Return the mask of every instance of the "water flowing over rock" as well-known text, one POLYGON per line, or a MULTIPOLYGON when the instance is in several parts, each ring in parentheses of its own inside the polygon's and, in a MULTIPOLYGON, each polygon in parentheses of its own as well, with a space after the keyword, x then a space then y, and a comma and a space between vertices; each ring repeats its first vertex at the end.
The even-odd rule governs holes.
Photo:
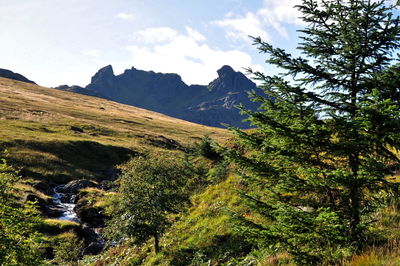
POLYGON ((65 194, 61 192, 63 187, 62 184, 61 186, 57 186, 54 190, 53 198, 54 202, 57 206, 62 212, 58 219, 63 220, 73 221, 78 223, 82 223, 81 222, 76 213, 74 210, 76 204, 67 200, 65 200, 65 194))
MULTIPOLYGON (((80 189, 87 187, 92 187, 97 185, 95 183, 85 180, 74 180, 65 185, 59 185, 53 189, 53 205, 50 206, 58 211, 54 213, 54 217, 58 219, 71 221, 81 224, 80 228, 77 233, 80 237, 84 239, 85 247, 82 251, 82 255, 98 255, 103 249, 105 244, 100 235, 101 227, 104 227, 104 217, 99 210, 93 210, 93 208, 83 209, 78 208, 75 200, 80 189), (82 210, 91 210, 90 214, 85 215, 81 214, 82 210)), ((34 199, 32 196, 30 200, 34 199)))
POLYGON ((59 192, 73 194, 71 193, 76 194, 81 189, 89 187, 97 187, 97 184, 93 182, 86 180, 75 180, 70 182, 65 185, 59 187, 58 190, 59 192))

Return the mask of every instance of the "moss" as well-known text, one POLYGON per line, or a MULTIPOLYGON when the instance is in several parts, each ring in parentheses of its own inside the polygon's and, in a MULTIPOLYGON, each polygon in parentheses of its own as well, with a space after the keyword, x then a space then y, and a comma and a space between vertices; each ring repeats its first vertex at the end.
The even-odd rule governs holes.
POLYGON ((71 231, 77 232, 80 227, 81 226, 77 223, 72 221, 61 220, 57 219, 44 219, 39 229, 43 234, 50 235, 57 235, 57 238, 62 237, 63 234, 67 232, 73 232, 71 231))

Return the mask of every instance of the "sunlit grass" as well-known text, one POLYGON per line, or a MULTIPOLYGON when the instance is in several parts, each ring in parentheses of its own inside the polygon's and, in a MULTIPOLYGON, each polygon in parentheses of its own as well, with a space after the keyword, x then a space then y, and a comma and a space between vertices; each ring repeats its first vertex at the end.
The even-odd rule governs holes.
POLYGON ((156 137, 161 136, 176 141, 181 145, 187 147, 205 135, 209 135, 215 139, 222 140, 227 138, 227 131, 222 129, 208 127, 173 118, 153 112, 129 106, 98 98, 46 88, 21 82, 0 78, 0 150, 8 149, 10 164, 23 167, 22 174, 26 177, 37 179, 51 180, 55 183, 62 183, 72 179, 83 178, 96 179, 103 175, 102 171, 128 160, 130 156, 144 151, 164 149, 162 146, 154 146, 150 141, 143 141, 150 136, 156 137), (83 132, 73 131, 71 127, 80 128, 83 132))

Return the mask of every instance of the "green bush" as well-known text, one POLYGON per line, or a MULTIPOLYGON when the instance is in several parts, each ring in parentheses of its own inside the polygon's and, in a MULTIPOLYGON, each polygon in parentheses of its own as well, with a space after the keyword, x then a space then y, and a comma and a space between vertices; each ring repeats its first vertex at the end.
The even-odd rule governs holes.
POLYGON ((118 194, 115 198, 115 204, 109 208, 112 218, 109 224, 109 229, 110 235, 116 238, 125 237, 133 237, 139 242, 145 241, 152 237, 154 238, 154 244, 156 253, 160 250, 159 243, 159 239, 167 227, 171 224, 170 215, 179 213, 188 199, 188 192, 186 188, 193 173, 191 169, 181 160, 171 158, 161 154, 157 154, 150 157, 138 157, 133 159, 122 167, 122 173, 118 181, 119 187, 118 194))
POLYGON ((217 152, 213 146, 213 142, 212 139, 207 136, 205 136, 201 141, 200 143, 196 144, 195 149, 199 155, 211 160, 216 161, 221 161, 223 157, 217 152))
POLYGON ((73 264, 78 261, 81 256, 84 245, 83 241, 74 233, 72 232, 65 233, 59 236, 55 244, 56 246, 54 250, 55 257, 54 261, 62 265, 67 264, 73 264))
POLYGON ((29 202, 22 205, 17 203, 13 195, 14 190, 12 186, 19 178, 17 171, 13 167, 9 166, 5 160, 1 158, 0 163, 0 265, 38 265, 41 263, 40 252, 41 243, 40 239, 41 235, 36 231, 39 224, 39 216, 34 204, 29 202))

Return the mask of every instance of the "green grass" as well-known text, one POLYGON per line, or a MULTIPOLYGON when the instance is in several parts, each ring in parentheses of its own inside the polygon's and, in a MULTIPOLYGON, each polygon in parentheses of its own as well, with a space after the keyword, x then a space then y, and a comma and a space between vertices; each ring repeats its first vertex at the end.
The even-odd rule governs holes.
MULTIPOLYGON (((3 155, 10 164, 20 169, 20 174, 23 178, 21 183, 16 184, 18 199, 23 200, 29 192, 45 200, 51 198, 33 187, 38 182, 44 182, 53 186, 57 184, 68 182, 75 179, 89 179, 98 182, 105 178, 106 170, 117 166, 142 153, 168 152, 173 156, 181 156, 182 151, 206 135, 222 141, 228 138, 227 131, 223 129, 208 127, 173 118, 153 112, 121 104, 98 98, 42 87, 36 85, 0 78, 0 152, 7 150, 3 155), (76 132, 71 127, 79 128, 84 132, 76 132), (172 147, 169 143, 175 143, 172 147)), ((78 225, 72 222, 49 219, 43 219, 40 230, 48 243, 57 243, 66 239, 71 239, 75 236, 78 225)), ((108 193, 97 189, 86 189, 81 192, 85 201, 90 206, 102 208, 106 206, 108 193)))
POLYGON ((163 236, 160 242, 162 249, 160 254, 154 255, 151 239, 146 245, 139 246, 124 244, 109 250, 96 261, 96 265, 106 265, 113 262, 118 262, 122 265, 140 263, 144 265, 190 265, 190 263, 211 263, 211 265, 219 265, 222 263, 227 263, 231 258, 244 256, 248 251, 248 247, 240 237, 236 236, 231 223, 230 212, 242 212, 243 210, 240 197, 236 194, 236 189, 238 185, 238 177, 233 176, 229 176, 225 181, 208 187, 201 193, 193 196, 191 199, 192 206, 180 217, 170 217, 178 219, 173 225, 163 236))
MULTIPOLYGON (((147 153, 168 152, 172 156, 176 156, 206 135, 222 143, 230 137, 226 130, 198 125, 137 108, 97 98, 42 87, 30 84, 0 78, 0 151, 8 149, 8 163, 21 168, 22 181, 16 185, 19 200, 23 200, 28 192, 46 200, 50 197, 34 188, 34 184, 42 180, 52 185, 82 178, 100 182, 105 176, 105 171, 127 161, 138 154, 147 153), (78 133, 71 130, 71 126, 81 128, 84 133, 78 133), (166 139, 179 144, 170 146, 166 139)), ((194 194, 191 199, 191 206, 181 216, 170 216, 174 223, 163 236, 161 240, 162 252, 155 256, 151 240, 143 245, 137 246, 129 240, 94 257, 87 257, 80 264, 99 265, 209 265, 292 265, 289 257, 286 253, 271 255, 263 251, 253 250, 237 236, 231 218, 231 212, 247 214, 236 191, 240 184, 239 177, 231 175, 225 180, 221 180, 194 194), (249 264, 239 264, 243 259, 249 264)), ((400 265, 399 233, 400 213, 397 204, 379 211, 376 215, 378 222, 372 230, 378 237, 377 243, 361 254, 355 255, 341 264, 346 265, 400 265)), ((75 237, 78 224, 54 219, 43 219, 41 229, 49 243, 55 243, 75 237)), ((112 193, 94 188, 88 188, 81 191, 81 201, 85 201, 85 207, 105 208, 109 204, 107 199, 112 193)))
MULTIPOLYGON (((76 178, 101 179, 104 175, 104 170, 127 161, 131 157, 142 152, 161 150, 166 148, 160 140, 160 136, 177 142, 182 147, 190 146, 193 142, 206 135, 222 140, 226 139, 226 130, 208 127, 172 118, 153 112, 97 98, 42 87, 26 83, 0 78, 0 150, 8 150, 10 163, 23 168, 21 173, 24 177, 37 179, 55 183, 62 183, 76 178), (82 129, 84 133, 78 133, 70 129, 73 126, 82 129)), ((179 148, 174 151, 179 152, 179 148)))
MULTIPOLYGON (((56 219, 43 219, 42 221, 42 225, 40 226, 40 230, 43 234, 52 236, 54 235, 58 235, 78 230, 79 226, 79 224, 75 222, 71 221, 62 220, 56 219)), ((63 236, 58 236, 61 237, 63 236)))

